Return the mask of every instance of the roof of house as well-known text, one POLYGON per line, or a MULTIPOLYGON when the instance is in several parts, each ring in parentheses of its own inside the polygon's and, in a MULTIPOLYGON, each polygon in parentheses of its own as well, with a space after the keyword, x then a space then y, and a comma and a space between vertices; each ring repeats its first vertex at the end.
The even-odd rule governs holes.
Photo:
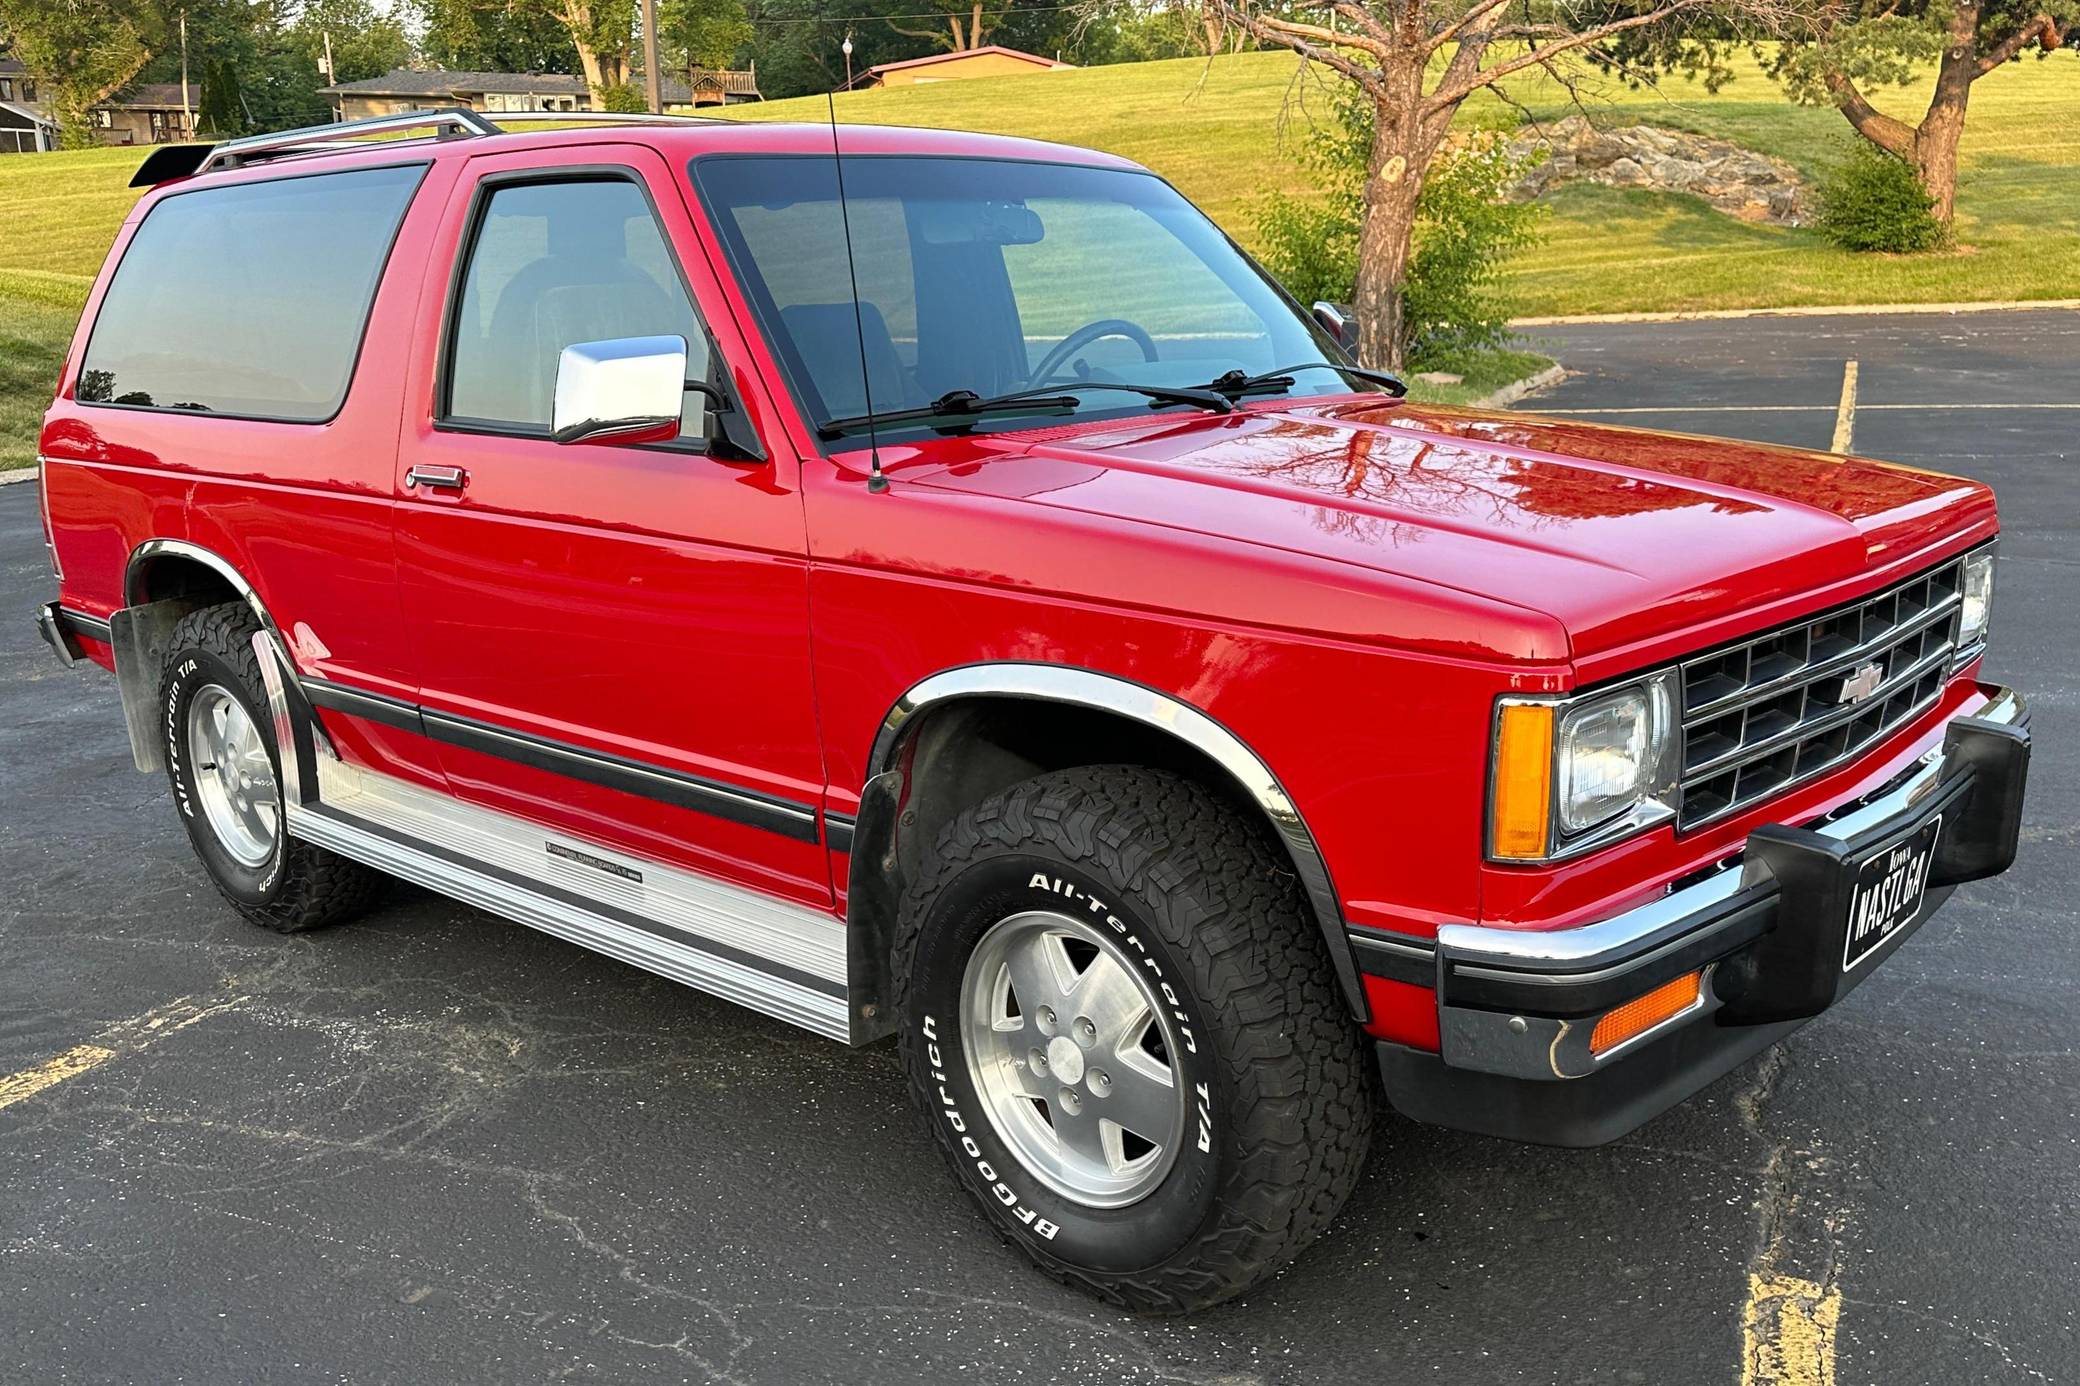
POLYGON ((1071 68, 1075 65, 1028 52, 997 45, 987 45, 979 47, 927 55, 923 57, 881 64, 868 69, 867 75, 934 65, 982 55, 997 55, 1022 60, 1044 68, 1053 69, 1071 68))
POLYGON ((34 124, 53 130, 57 129, 56 122, 49 117, 40 103, 15 101, 0 101, 0 111, 9 112, 34 124))
MULTIPOLYGON (((399 69, 377 77, 321 87, 321 94, 411 98, 450 99, 477 93, 583 97, 590 91, 582 75, 569 74, 399 69)), ((694 75, 700 85, 718 85, 725 93, 757 95, 755 73, 726 70, 701 70, 694 75)), ((683 78, 667 73, 660 82, 660 98, 667 103, 690 102, 693 90, 683 78)))
POLYGON ((569 95, 584 94, 587 89, 583 78, 574 74, 514 73, 399 68, 374 78, 336 84, 319 89, 327 95, 351 94, 408 97, 415 96, 450 97, 459 92, 491 92, 516 94, 569 95))
POLYGON ((27 74, 27 67, 17 59, 0 55, 0 76, 18 76, 27 74))
POLYGON ((184 105, 191 109, 199 107, 201 103, 201 87, 199 82, 190 82, 184 102, 181 83, 144 83, 135 85, 100 105, 117 109, 181 109, 184 105))

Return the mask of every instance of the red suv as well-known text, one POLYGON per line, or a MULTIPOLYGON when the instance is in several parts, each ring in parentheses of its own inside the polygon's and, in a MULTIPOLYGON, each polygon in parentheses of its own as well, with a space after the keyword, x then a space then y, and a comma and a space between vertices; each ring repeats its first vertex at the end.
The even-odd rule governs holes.
POLYGON ((1189 1310, 1259 1282, 1327 1226, 1360 1172, 1378 1088, 1408 1118, 1563 1146, 1607 1142, 1696 1091, 1831 1005, 1895 952, 1954 884, 2002 871, 2014 857, 2029 748, 2020 697, 1977 680, 1992 595, 1996 506, 1981 484, 1839 456, 1406 403, 1164 181, 1122 159, 1039 143, 902 129, 711 122, 514 131, 453 111, 157 154, 87 306, 41 437, 44 508, 62 595, 39 619, 58 656, 115 670, 138 769, 163 772, 204 869, 242 915, 279 931, 343 920, 396 875, 855 1046, 895 1036, 927 1127, 989 1219, 1048 1272, 1136 1310, 1189 1310))

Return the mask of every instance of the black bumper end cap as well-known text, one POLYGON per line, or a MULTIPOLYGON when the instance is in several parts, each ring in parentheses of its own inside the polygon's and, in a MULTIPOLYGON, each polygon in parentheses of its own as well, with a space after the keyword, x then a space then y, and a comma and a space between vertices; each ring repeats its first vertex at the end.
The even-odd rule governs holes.
POLYGON ((1799 1029, 1803 1019, 1763 1025, 1720 1025, 1707 1021, 1678 1030, 1666 1040, 1591 1075, 1560 1082, 1528 1082, 1518 1078, 1451 1067, 1439 1055, 1389 1042, 1375 1042, 1377 1060, 1389 1101, 1396 1111, 1411 1120, 1521 1142, 1566 1148, 1591 1148, 1619 1140, 1799 1029))

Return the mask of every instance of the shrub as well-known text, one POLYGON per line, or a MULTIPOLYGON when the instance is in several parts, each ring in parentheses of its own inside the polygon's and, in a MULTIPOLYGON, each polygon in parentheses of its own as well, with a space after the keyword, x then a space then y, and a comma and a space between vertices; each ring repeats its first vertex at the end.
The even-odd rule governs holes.
POLYGON ((626 114, 647 112, 648 108, 646 91, 634 81, 599 87, 595 93, 599 100, 599 107, 602 111, 626 114))
POLYGON ((1913 168, 1905 161, 1860 139, 1847 160, 1830 173, 1816 190, 1816 228, 1831 242, 1847 250, 1865 252, 1916 253, 1934 249, 1945 241, 1945 228, 1934 214, 1935 199, 1929 195, 1913 168))
MULTIPOLYGON (((1473 353, 1500 347, 1510 340, 1507 306, 1499 290, 1501 269, 1511 255, 1537 242, 1541 207, 1507 202, 1506 189, 1524 174, 1525 164, 1509 156, 1502 135, 1484 130, 1451 144, 1433 161, 1418 199, 1414 249, 1404 277, 1403 353, 1408 369, 1451 368, 1473 353)), ((1339 99, 1335 121, 1317 129, 1301 157, 1321 189, 1315 200, 1273 194, 1260 209, 1258 221, 1266 265, 1297 299, 1348 302, 1354 295, 1366 168, 1373 129, 1370 103, 1347 97, 1339 99)))

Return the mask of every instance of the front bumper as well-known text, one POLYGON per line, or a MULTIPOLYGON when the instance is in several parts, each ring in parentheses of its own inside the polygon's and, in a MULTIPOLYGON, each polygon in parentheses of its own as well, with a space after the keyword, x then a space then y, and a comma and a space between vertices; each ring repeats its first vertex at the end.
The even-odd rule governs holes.
POLYGON ((1805 828, 1771 825, 1752 832, 1740 857, 1636 909, 1595 924, 1550 933, 1453 924, 1439 929, 1434 956, 1441 1052, 1434 1053, 1383 1042, 1377 1048, 1388 1095, 1396 1108, 1414 1119, 1539 1143, 1585 1147, 1616 1139, 1726 1073, 1839 1000, 1914 933, 1957 884, 2000 873, 2016 856, 2030 745, 2022 697, 2001 688, 1975 716, 1952 719, 1941 743, 1878 794, 1805 828), (1851 967, 1844 966, 1852 889, 1861 864, 1908 841, 1939 813, 1943 817, 1919 913, 1851 967), (1589 1041, 1598 1017, 1664 982, 1703 970, 1697 1003, 1626 1043, 1597 1055, 1589 1041))

